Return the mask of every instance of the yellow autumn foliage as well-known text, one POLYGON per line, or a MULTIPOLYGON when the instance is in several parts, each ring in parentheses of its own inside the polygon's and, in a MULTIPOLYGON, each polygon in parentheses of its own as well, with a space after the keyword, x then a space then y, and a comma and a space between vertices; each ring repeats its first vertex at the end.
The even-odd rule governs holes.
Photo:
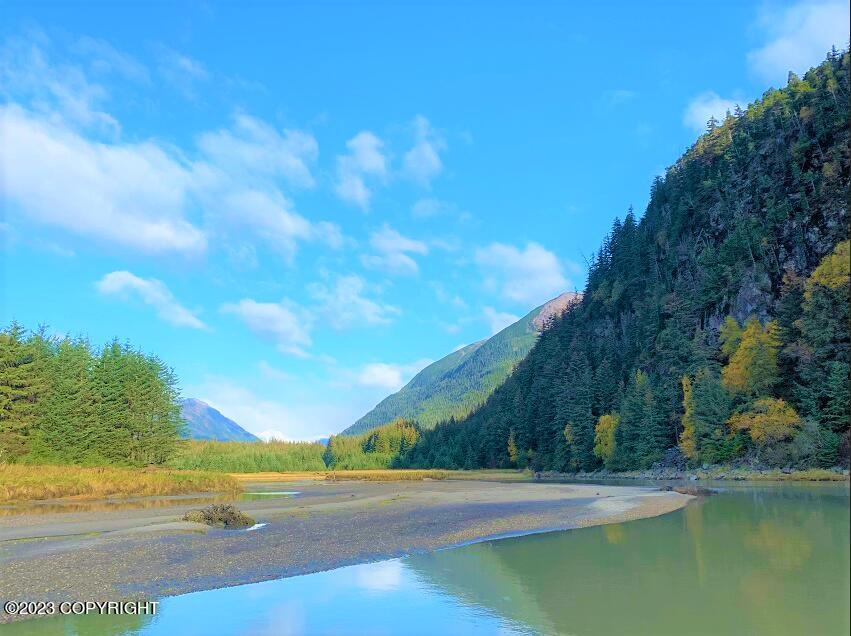
POLYGON ((755 443, 762 445, 782 440, 790 437, 801 421, 795 410, 782 399, 770 398, 763 398, 755 402, 748 411, 734 415, 727 421, 731 429, 747 431, 755 443))
POLYGON ((757 318, 751 316, 745 324, 728 364, 722 371, 722 384, 729 390, 747 395, 758 396, 769 394, 779 379, 777 359, 780 346, 779 328, 776 322, 770 321, 763 327, 757 318))
POLYGON ((620 419, 618 413, 604 414, 599 418, 595 428, 595 437, 594 454, 606 463, 610 462, 615 450, 615 435, 620 419))
POLYGON ((851 281, 851 241, 846 240, 838 244, 832 253, 823 259, 807 280, 804 294, 806 300, 811 300, 814 286, 819 285, 832 289, 837 289, 844 285, 848 285, 851 281))

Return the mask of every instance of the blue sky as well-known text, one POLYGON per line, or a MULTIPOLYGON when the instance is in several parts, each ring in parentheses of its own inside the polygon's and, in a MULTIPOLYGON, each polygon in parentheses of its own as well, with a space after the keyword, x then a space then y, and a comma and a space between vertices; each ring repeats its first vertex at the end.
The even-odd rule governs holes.
POLYGON ((182 3, 179 9, 164 3, 5 2, 0 30, 3 323, 46 324, 57 334, 86 335, 98 344, 117 336, 165 359, 180 375, 184 395, 205 399, 254 433, 272 432, 289 439, 313 438, 342 430, 430 361, 487 336, 560 292, 584 287, 585 263, 617 216, 646 207, 650 183, 689 146, 709 118, 785 83, 788 69, 802 72, 848 40, 848 5, 842 2, 737 2, 459 3, 182 3))

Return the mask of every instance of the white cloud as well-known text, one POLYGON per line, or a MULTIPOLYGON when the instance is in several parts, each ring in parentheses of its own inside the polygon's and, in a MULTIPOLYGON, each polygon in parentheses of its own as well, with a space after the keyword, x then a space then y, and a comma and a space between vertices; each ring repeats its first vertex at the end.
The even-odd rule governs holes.
POLYGON ((113 137, 121 130, 118 122, 101 108, 108 95, 103 87, 91 81, 81 69, 71 64, 53 64, 49 55, 49 42, 43 34, 35 33, 26 38, 9 38, 0 49, 0 93, 10 102, 28 103, 33 111, 53 122, 62 122, 72 125, 85 127, 113 137))
POLYGON ((383 150, 384 143, 370 131, 362 131, 345 143, 349 153, 337 157, 337 182, 335 188, 339 197, 345 201, 356 205, 365 210, 369 207, 372 191, 367 184, 367 177, 382 179, 386 178, 388 161, 383 150))
POLYGON ((499 312, 492 307, 486 306, 484 309, 484 316, 489 325, 492 335, 499 332, 518 321, 521 317, 505 312, 499 312))
POLYGON ((114 271, 104 276, 96 285, 99 292, 104 295, 114 295, 137 298, 145 304, 152 306, 160 318, 173 325, 201 329, 207 328, 205 324, 192 312, 178 302, 164 283, 156 279, 151 278, 147 279, 141 278, 128 271, 114 271))
POLYGON ((693 98, 686 107, 683 116, 683 124, 699 132, 705 132, 709 120, 713 117, 720 123, 724 120, 728 111, 732 113, 738 104, 744 109, 747 104, 747 100, 738 100, 723 98, 711 91, 707 91, 693 98))
POLYGON ((375 301, 365 296, 366 286, 364 280, 355 275, 340 276, 332 286, 319 283, 315 283, 308 286, 309 293, 318 304, 316 311, 329 324, 336 329, 343 329, 353 326, 371 326, 391 323, 391 316, 400 313, 398 308, 375 301))
POLYGON ((281 352, 302 357, 307 355, 305 348, 310 346, 312 342, 310 334, 311 323, 309 314, 293 303, 285 300, 281 303, 270 303, 258 302, 252 299, 243 299, 236 303, 226 303, 221 308, 222 312, 238 316, 252 331, 273 341, 281 352))
POLYGON ((431 127, 430 123, 425 117, 418 115, 413 122, 415 137, 415 145, 404 155, 404 169, 409 178, 427 188, 433 179, 442 171, 443 165, 439 153, 447 149, 447 145, 444 139, 431 127))
POLYGON ((217 199, 208 201, 207 205, 209 210, 217 210, 221 215, 220 219, 232 227, 247 227, 268 243, 282 252, 286 256, 290 258, 295 251, 299 240, 307 240, 314 236, 315 227, 303 217, 294 212, 292 202, 276 190, 236 190, 223 192, 217 199))
POLYGON ((483 272, 486 286, 498 291, 504 299, 531 307, 549 300, 573 285, 563 276, 561 264, 555 254, 536 243, 530 241, 522 251, 514 246, 494 242, 487 247, 476 249, 475 260, 483 272))
POLYGON ((318 144, 313 136, 301 130, 284 130, 280 133, 274 128, 264 122, 244 114, 236 114, 232 128, 222 129, 205 133, 200 136, 198 146, 219 168, 229 173, 238 172, 244 176, 265 175, 271 177, 280 176, 299 186, 309 187, 315 184, 309 167, 318 157, 318 144))
POLYGON ((375 363, 366 364, 358 371, 356 380, 359 385, 396 391, 403 387, 414 375, 434 361, 427 359, 421 359, 409 364, 375 363))
POLYGON ((419 269, 417 263, 409 254, 428 254, 428 247, 424 242, 408 238, 386 225, 371 234, 370 244, 376 253, 362 256, 362 261, 365 267, 382 271, 389 274, 409 275, 418 273, 419 269))
POLYGON ((763 46, 748 53, 748 63, 752 71, 760 77, 779 86, 785 85, 788 72, 793 71, 802 74, 811 67, 823 61, 831 47, 835 45, 839 49, 846 47, 849 39, 849 23, 851 16, 847 0, 830 0, 825 2, 800 2, 783 10, 772 8, 764 11, 757 25, 769 40, 763 46))
MULTIPOLYGON (((45 37, 9 41, 0 50, 0 90, 9 103, 0 107, 0 117, 4 138, 0 150, 3 172, 0 188, 8 219, 23 218, 116 246, 154 253, 174 252, 189 255, 205 252, 211 237, 224 244, 244 245, 246 234, 262 239, 289 259, 302 241, 319 241, 337 249, 344 242, 339 227, 329 222, 312 222, 298 214, 279 186, 280 179, 300 188, 314 184, 310 169, 319 151, 313 136, 297 129, 280 132, 260 120, 241 114, 235 116, 232 126, 199 135, 196 149, 181 149, 157 140, 122 142, 119 123, 100 109, 107 96, 105 89, 89 81, 79 67, 51 63, 45 37)), ((109 58, 108 64, 134 67, 109 45, 93 41, 84 46, 87 55, 109 58)))
POLYGON ((17 206, 22 214, 42 223, 57 226, 77 235, 100 238, 120 245, 151 252, 173 251, 191 253, 203 252, 207 244, 204 232, 186 218, 187 192, 190 185, 190 176, 184 165, 153 142, 116 145, 90 141, 60 122, 52 123, 15 105, 0 106, 0 119, 4 135, 0 150, 3 178, 0 182, 0 192, 17 206))

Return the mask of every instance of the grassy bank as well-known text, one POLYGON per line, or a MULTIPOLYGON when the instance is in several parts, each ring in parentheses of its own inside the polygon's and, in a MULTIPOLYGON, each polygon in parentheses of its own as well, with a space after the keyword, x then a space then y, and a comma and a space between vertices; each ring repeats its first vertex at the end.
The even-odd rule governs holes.
POLYGON ((186 440, 180 443, 176 456, 169 461, 170 468, 189 470, 200 470, 234 473, 284 472, 303 471, 321 471, 327 469, 323 457, 325 448, 322 444, 302 442, 227 442, 186 440))
POLYGON ((378 470, 335 470, 313 471, 245 473, 231 473, 230 476, 240 481, 263 482, 310 481, 344 481, 349 480, 372 481, 405 481, 457 479, 493 481, 531 481, 532 473, 513 470, 476 470, 472 471, 432 469, 380 469, 378 470))
POLYGON ((241 489, 237 480, 227 475, 219 473, 162 469, 139 469, 108 467, 94 467, 34 465, 0 465, 0 503, 68 497, 97 498, 112 496, 158 496, 184 494, 200 492, 235 492, 241 489))

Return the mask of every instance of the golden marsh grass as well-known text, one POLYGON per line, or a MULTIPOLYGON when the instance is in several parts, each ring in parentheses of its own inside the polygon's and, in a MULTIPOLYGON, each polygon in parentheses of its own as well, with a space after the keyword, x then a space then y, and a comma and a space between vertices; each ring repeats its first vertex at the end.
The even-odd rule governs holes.
POLYGON ((113 496, 162 496, 206 492, 239 492, 241 488, 238 481, 225 474, 219 473, 152 468, 84 467, 68 465, 0 465, 0 502, 6 503, 67 497, 86 498, 101 498, 113 496))

